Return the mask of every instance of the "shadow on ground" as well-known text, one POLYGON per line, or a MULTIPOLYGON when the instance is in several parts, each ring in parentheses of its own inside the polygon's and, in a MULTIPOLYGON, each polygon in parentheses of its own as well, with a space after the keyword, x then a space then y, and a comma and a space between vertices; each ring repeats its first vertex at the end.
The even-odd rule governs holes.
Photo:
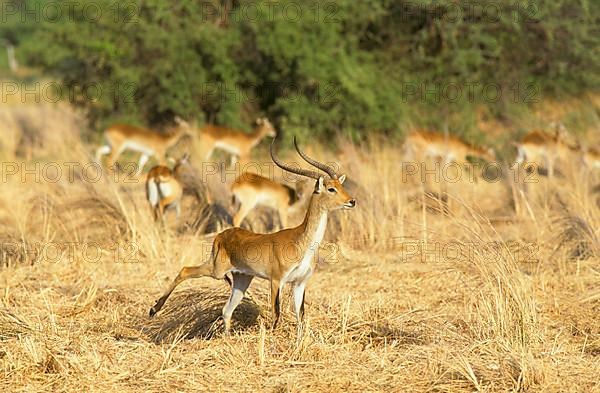
MULTIPOLYGON (((155 317, 137 321, 139 330, 146 339, 156 343, 169 342, 178 337, 211 339, 223 333, 223 323, 221 317, 222 308, 228 300, 229 295, 228 291, 217 292, 213 289, 195 289, 176 292, 170 297, 164 307, 155 317)), ((234 312, 232 319, 232 333, 236 331, 245 330, 257 324, 257 320, 260 313, 260 308, 252 299, 246 297, 234 312)))

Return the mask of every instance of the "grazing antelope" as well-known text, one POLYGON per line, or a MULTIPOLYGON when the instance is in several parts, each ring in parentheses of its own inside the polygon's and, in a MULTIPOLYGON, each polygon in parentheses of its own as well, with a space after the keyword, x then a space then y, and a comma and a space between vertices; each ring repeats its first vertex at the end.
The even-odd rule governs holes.
POLYGON ((231 186, 231 190, 233 195, 233 201, 238 200, 240 203, 239 211, 233 216, 233 225, 239 227, 248 213, 257 205, 264 205, 276 209, 279 214, 281 222, 283 228, 287 227, 288 209, 298 201, 300 196, 296 189, 256 174, 247 172, 238 177, 231 186))
POLYGON ((224 279, 230 271, 233 277, 231 296, 222 311, 225 328, 225 334, 229 334, 232 313, 242 300, 246 291, 254 277, 258 277, 269 280, 271 285, 271 304, 273 319, 272 328, 276 327, 280 314, 280 294, 286 282, 293 284, 294 309, 297 321, 297 333, 301 333, 304 310, 304 300, 306 283, 315 269, 319 245, 325 233, 329 211, 354 208, 356 204, 355 199, 348 194, 343 186, 345 175, 338 176, 332 168, 309 157, 299 148, 294 139, 295 148, 300 156, 311 165, 327 173, 328 178, 315 171, 293 167, 283 162, 275 155, 272 141, 270 153, 275 164, 286 171, 314 179, 315 185, 304 220, 299 226, 268 234, 259 234, 240 228, 230 228, 217 235, 214 240, 210 258, 202 265, 182 268, 180 272, 163 295, 150 310, 150 317, 154 316, 162 307, 176 286, 188 279, 208 276, 217 279, 224 279))
POLYGON ((173 170, 161 165, 153 167, 148 173, 146 181, 146 196, 154 215, 155 221, 159 220, 164 221, 165 210, 175 208, 177 220, 180 215, 180 204, 183 193, 184 186, 181 177, 182 167, 189 164, 189 156, 186 152, 182 158, 176 161, 173 170))
POLYGON ((258 118, 256 121, 256 126, 253 132, 249 134, 239 130, 235 130, 225 127, 213 125, 208 125, 202 128, 200 132, 199 142, 206 160, 209 160, 212 154, 215 149, 221 149, 231 154, 231 165, 233 166, 238 160, 245 161, 249 160, 251 150, 266 136, 275 137, 276 133, 275 129, 267 118, 258 118))
POLYGON ((405 152, 408 156, 423 162, 430 158, 441 160, 443 164, 452 163, 456 163, 460 165, 467 164, 469 156, 482 158, 491 162, 496 160, 495 152, 490 148, 478 147, 468 144, 452 134, 446 137, 442 134, 427 130, 415 130, 408 134, 405 143, 405 152))
POLYGON ((99 164, 103 155, 109 154, 108 163, 111 168, 120 155, 124 150, 132 150, 141 153, 137 169, 136 176, 140 175, 149 158, 153 156, 157 158, 161 165, 165 165, 165 161, 166 151, 178 142, 181 137, 191 135, 190 130, 190 125, 186 122, 178 117, 175 118, 176 128, 167 134, 161 134, 149 129, 123 124, 115 124, 111 126, 105 131, 104 136, 107 144, 99 148, 96 152, 96 159, 99 164))
POLYGON ((517 156, 512 168, 516 169, 524 164, 528 164, 532 163, 546 169, 549 177, 553 177, 555 166, 557 161, 563 161, 567 160, 571 154, 575 153, 580 149, 564 142, 565 129, 561 124, 557 124, 554 135, 540 130, 531 131, 524 136, 519 143, 513 143, 517 149, 517 156))

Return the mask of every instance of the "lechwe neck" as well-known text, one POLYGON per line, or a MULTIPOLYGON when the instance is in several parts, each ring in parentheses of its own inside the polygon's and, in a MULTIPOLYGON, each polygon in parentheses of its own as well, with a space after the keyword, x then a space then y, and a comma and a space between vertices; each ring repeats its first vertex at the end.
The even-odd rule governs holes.
POLYGON ((300 244, 309 247, 318 247, 324 236, 328 217, 328 211, 321 206, 320 195, 315 193, 311 197, 305 217, 301 225, 296 228, 300 231, 298 238, 300 244))

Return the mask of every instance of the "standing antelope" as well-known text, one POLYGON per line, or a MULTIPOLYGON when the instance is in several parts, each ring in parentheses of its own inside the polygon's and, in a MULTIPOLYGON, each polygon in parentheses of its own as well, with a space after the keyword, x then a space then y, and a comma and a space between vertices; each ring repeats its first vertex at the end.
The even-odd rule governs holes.
POLYGON ((165 165, 165 161, 166 151, 178 142, 180 138, 186 135, 191 135, 190 130, 190 125, 179 117, 175 117, 176 128, 167 134, 161 134, 149 129, 123 124, 115 124, 111 126, 105 131, 104 136, 107 144, 99 148, 96 152, 96 159, 99 164, 103 155, 109 154, 109 167, 112 167, 117 159, 124 150, 128 149, 141 153, 136 173, 136 177, 140 175, 149 158, 153 156, 157 158, 161 165, 165 165))
POLYGON ((479 157, 491 162, 496 160, 495 152, 490 148, 478 147, 468 144, 452 134, 446 137, 442 134, 427 130, 413 130, 407 137, 404 145, 407 155, 424 163, 428 158, 441 159, 443 164, 454 163, 461 165, 467 164, 469 156, 479 157))
POLYGON ((189 165, 189 156, 186 152, 182 158, 176 161, 173 170, 161 165, 153 167, 148 173, 146 181, 146 196, 154 215, 155 222, 159 219, 163 222, 165 210, 175 208, 177 220, 180 215, 180 204, 183 193, 183 182, 181 178, 182 166, 189 165))
POLYGON ((293 284, 294 309, 297 321, 297 333, 301 332, 304 313, 304 300, 306 283, 315 269, 318 247, 324 236, 329 212, 336 209, 355 207, 356 202, 346 191, 343 186, 345 175, 338 176, 332 168, 309 157, 299 149, 294 138, 295 148, 301 157, 310 164, 328 174, 328 178, 315 171, 292 167, 281 161, 274 153, 272 141, 270 153, 275 164, 286 171, 311 178, 315 180, 314 190, 304 220, 299 226, 268 234, 259 234, 240 228, 230 228, 217 235, 214 240, 210 258, 203 265, 183 268, 163 295, 150 310, 150 317, 154 316, 162 307, 176 286, 187 279, 207 276, 217 279, 224 279, 227 273, 232 272, 233 279, 231 295, 222 312, 225 328, 225 334, 229 334, 232 313, 242 300, 246 291, 254 277, 258 277, 269 280, 271 285, 271 304, 273 319, 273 328, 276 327, 280 314, 280 294, 286 282, 293 284))
POLYGON ((234 201, 237 199, 240 203, 239 211, 233 216, 233 225, 239 227, 248 213, 257 205, 264 205, 276 209, 279 214, 281 222, 283 228, 287 227, 288 209, 299 200, 299 194, 296 189, 253 173, 247 172, 238 177, 231 186, 234 201))
POLYGON ((225 127, 213 125, 207 125, 201 129, 199 139, 200 145, 206 160, 209 160, 213 152, 216 148, 224 150, 231 154, 231 165, 234 166, 238 159, 245 162, 249 159, 251 150, 266 136, 275 137, 276 133, 275 129, 267 118, 258 118, 256 121, 256 127, 253 132, 249 134, 239 130, 235 130, 225 127))
POLYGON ((556 127, 554 135, 540 130, 535 130, 528 133, 518 143, 514 143, 517 149, 517 156, 512 168, 516 169, 522 165, 532 163, 547 170, 549 178, 553 176, 555 167, 557 161, 566 161, 572 153, 577 151, 580 148, 571 146, 564 142, 565 128, 559 123, 556 127))

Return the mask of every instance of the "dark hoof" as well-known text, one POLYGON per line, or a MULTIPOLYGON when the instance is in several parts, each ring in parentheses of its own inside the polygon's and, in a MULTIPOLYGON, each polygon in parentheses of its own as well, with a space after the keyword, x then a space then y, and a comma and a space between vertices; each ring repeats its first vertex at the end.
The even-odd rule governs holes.
POLYGON ((155 305, 150 309, 149 313, 149 317, 151 318, 159 311, 160 311, 166 300, 166 298, 160 298, 160 299, 156 301, 155 305))

